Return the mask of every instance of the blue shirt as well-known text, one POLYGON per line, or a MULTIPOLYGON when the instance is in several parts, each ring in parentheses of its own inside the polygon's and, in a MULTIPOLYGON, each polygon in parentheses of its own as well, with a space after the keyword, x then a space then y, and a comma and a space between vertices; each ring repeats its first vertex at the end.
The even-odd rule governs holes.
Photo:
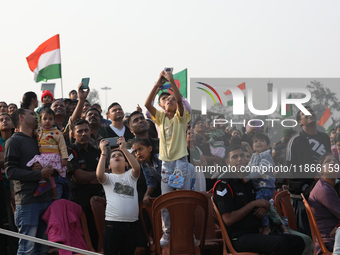
POLYGON ((257 190, 263 188, 275 188, 275 180, 273 172, 268 172, 268 169, 275 166, 275 164, 270 153, 270 150, 267 150, 261 153, 254 153, 251 158, 250 163, 249 161, 248 165, 252 171, 246 178, 247 180, 251 179, 253 185, 256 191, 257 190))

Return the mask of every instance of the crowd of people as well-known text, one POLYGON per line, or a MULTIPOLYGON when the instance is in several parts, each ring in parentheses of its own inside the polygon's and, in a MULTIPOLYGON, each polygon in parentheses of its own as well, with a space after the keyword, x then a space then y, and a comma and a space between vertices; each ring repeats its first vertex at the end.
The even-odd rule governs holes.
MULTIPOLYGON (((306 106, 311 115, 306 115, 301 111, 297 112, 296 119, 301 129, 300 133, 291 128, 284 129, 280 141, 272 141, 256 121, 241 129, 224 125, 216 125, 207 118, 197 117, 192 120, 190 105, 180 93, 170 72, 162 71, 145 102, 146 114, 138 105, 135 111, 127 116, 118 102, 111 103, 103 117, 102 107, 98 104, 91 105, 87 99, 90 89, 83 90, 80 83, 77 90, 72 90, 67 99, 55 99, 50 91, 42 91, 41 99, 42 106, 38 108, 38 96, 33 92, 26 92, 22 98, 21 106, 0 101, 0 165, 2 169, 1 184, 0 228, 6 223, 9 229, 23 234, 46 239, 46 222, 41 218, 54 200, 66 199, 79 205, 85 214, 93 247, 98 249, 98 235, 89 199, 94 196, 105 197, 107 202, 105 215, 104 254, 133 254, 136 247, 147 247, 147 241, 139 219, 139 203, 151 204, 151 198, 178 189, 183 189, 212 192, 235 249, 239 252, 257 252, 263 254, 312 254, 314 249, 307 216, 300 193, 308 197, 322 235, 330 251, 337 248, 336 234, 340 220, 340 201, 337 191, 337 180, 326 175, 319 179, 304 178, 286 179, 263 173, 262 168, 277 165, 290 165, 321 164, 326 170, 329 165, 339 164, 340 128, 334 129, 328 134, 318 131, 316 117, 312 108, 306 106), (283 220, 272 220, 278 217, 272 202, 273 194, 279 190, 289 190, 296 215, 298 231, 289 230, 283 220), (238 170, 246 166, 257 169, 247 176, 236 171, 233 176, 217 173, 207 178, 195 167, 212 165, 231 166, 238 170), (161 91, 165 81, 170 83, 170 91, 161 91), (153 106, 158 94, 159 111, 153 106), (174 174, 182 182, 173 181, 174 174)), ((6 254, 46 254, 48 247, 23 239, 17 239, 0 235, 0 250, 6 254)), ((168 245, 171 231, 169 213, 162 209, 162 225, 163 235, 159 243, 164 247, 168 245)))

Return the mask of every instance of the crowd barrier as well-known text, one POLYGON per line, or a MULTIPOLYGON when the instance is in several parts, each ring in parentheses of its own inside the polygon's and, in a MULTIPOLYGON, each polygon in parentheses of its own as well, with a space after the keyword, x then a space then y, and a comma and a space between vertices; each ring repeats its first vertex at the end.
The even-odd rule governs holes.
POLYGON ((0 228, 0 234, 4 234, 5 235, 14 237, 31 241, 45 245, 53 247, 70 251, 80 253, 78 254, 91 255, 97 255, 101 253, 99 253, 93 252, 77 248, 62 244, 58 243, 56 243, 46 240, 30 236, 29 236, 15 232, 0 228))

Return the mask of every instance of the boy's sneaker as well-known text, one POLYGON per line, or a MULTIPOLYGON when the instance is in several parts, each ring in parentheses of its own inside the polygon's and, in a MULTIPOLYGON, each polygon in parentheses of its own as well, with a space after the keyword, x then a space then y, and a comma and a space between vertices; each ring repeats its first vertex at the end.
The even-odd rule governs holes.
MULTIPOLYGON (((169 243, 169 234, 165 233, 163 233, 162 238, 160 240, 160 246, 163 247, 167 247, 169 243)), ((195 235, 193 236, 194 238, 194 242, 195 246, 199 246, 200 242, 196 239, 195 235)))
POLYGON ((163 233, 162 238, 160 240, 160 246, 163 247, 167 247, 169 243, 169 234, 167 233, 163 233))
POLYGON ((194 242, 195 246, 199 246, 200 244, 200 243, 196 238, 195 234, 193 236, 194 238, 194 242))
POLYGON ((46 182, 40 182, 38 187, 34 195, 34 197, 38 197, 42 195, 48 191, 51 190, 51 185, 49 183, 45 181, 46 182))

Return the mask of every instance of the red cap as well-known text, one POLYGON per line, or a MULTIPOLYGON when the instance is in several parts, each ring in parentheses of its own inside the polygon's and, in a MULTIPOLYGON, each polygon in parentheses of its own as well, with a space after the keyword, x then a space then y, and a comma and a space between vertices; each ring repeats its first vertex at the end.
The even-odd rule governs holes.
POLYGON ((52 94, 49 90, 45 90, 42 92, 41 101, 42 101, 45 96, 50 96, 52 98, 52 102, 54 99, 52 94))

